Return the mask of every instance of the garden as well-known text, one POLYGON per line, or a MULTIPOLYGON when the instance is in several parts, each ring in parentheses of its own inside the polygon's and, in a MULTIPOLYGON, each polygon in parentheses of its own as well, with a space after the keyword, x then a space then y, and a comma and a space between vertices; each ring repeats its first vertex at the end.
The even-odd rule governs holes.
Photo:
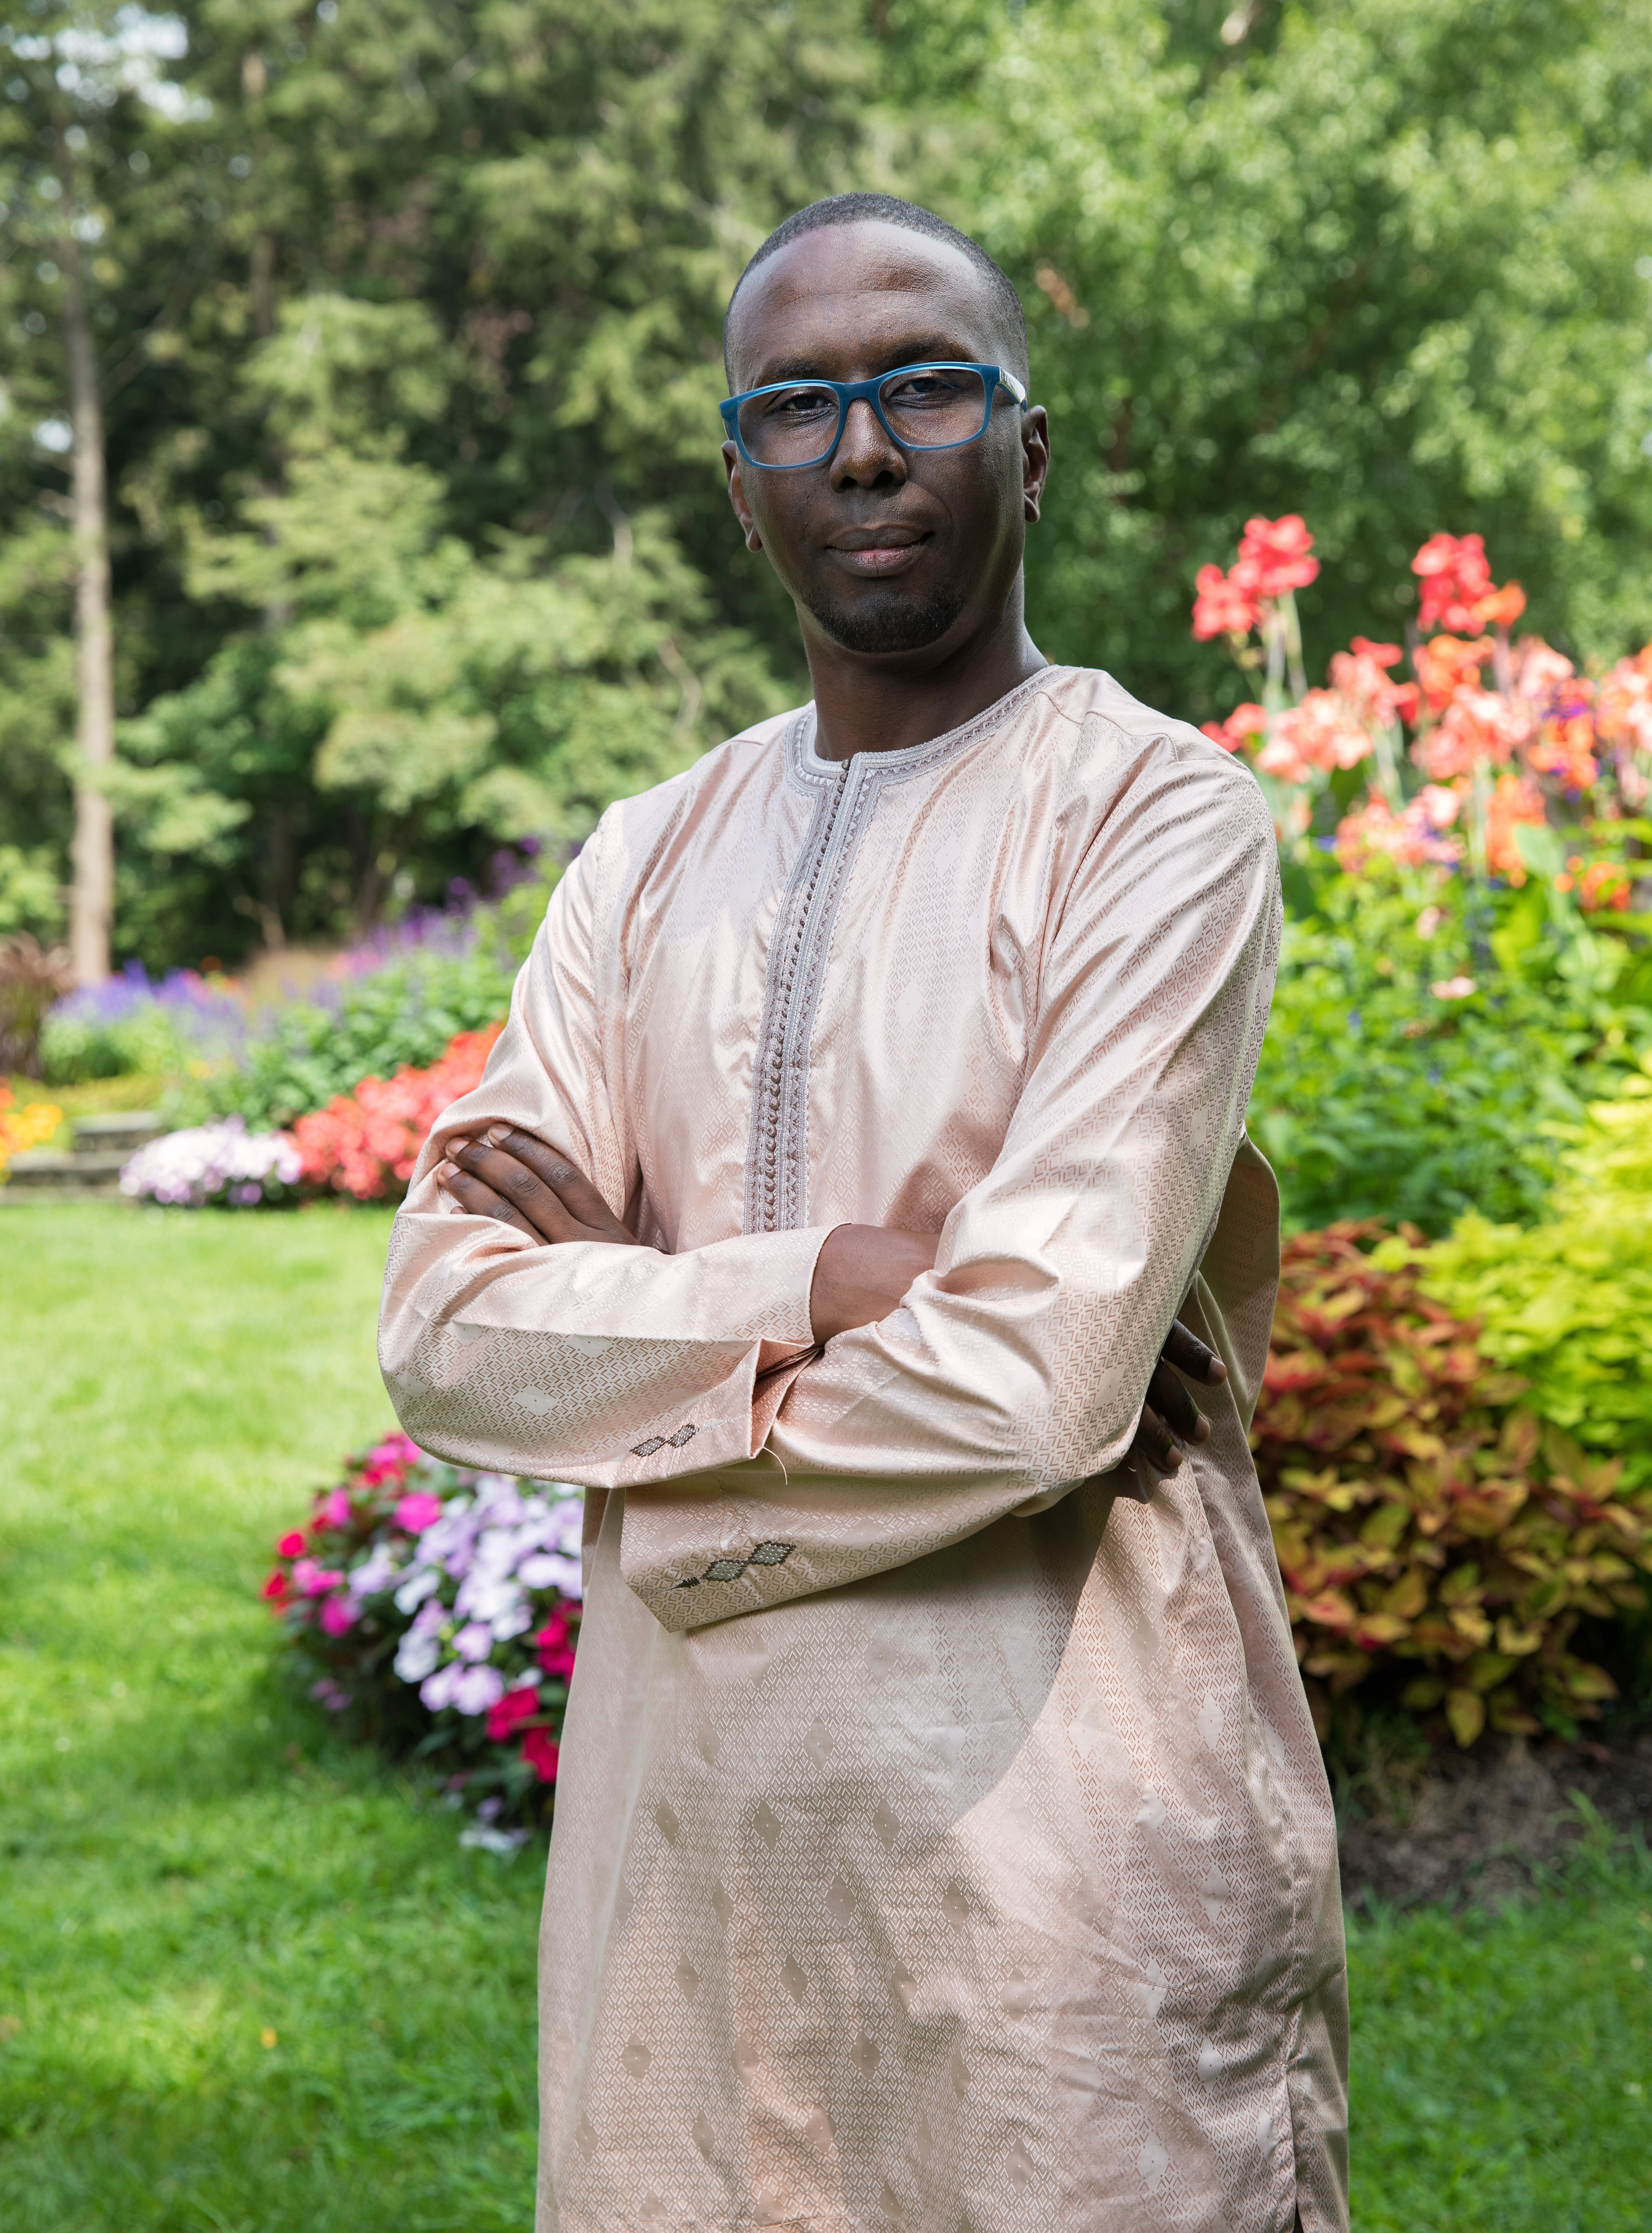
MULTIPOLYGON (((249 2119, 279 2197, 261 2222, 458 2223, 480 2178, 502 2225, 528 2191, 533 1906, 581 1611, 576 1492, 447 1467, 390 1431, 371 1363, 373 1302, 387 1220, 435 1115, 478 1078, 560 863, 522 850, 498 859, 492 892, 417 912, 262 999, 224 973, 124 973, 38 1006, 0 1124, 15 1182, 78 1109, 146 1096, 164 1124, 124 1165, 121 1206, 8 1203, 4 1238, 23 1333, 7 1584, 13 1943, 0 1971, 18 2223, 232 2223, 251 2173, 227 2160, 249 2119), (472 2005, 468 1972, 491 1930, 514 1950, 472 2005)), ((1421 626, 1409 650, 1360 638, 1309 686, 1294 596, 1318 570, 1311 530, 1292 515, 1250 521, 1232 565, 1200 572, 1192 617, 1259 690, 1209 733, 1252 763, 1274 812, 1288 911, 1284 962, 1250 1122, 1279 1169, 1288 1239, 1271 1358, 1253 1439, 1302 1663, 1347 1827, 1385 1809, 1401 1825, 1430 1769, 1535 1746, 1572 1794, 1563 1833, 1517 1858, 1525 1904, 1473 1903, 1451 1917, 1392 1904, 1369 1884, 1353 1915, 1358 2224, 1561 2224, 1587 2164, 1593 2227, 1644 2221, 1652 1863, 1583 1790, 1590 1764, 1628 1760, 1652 1709, 1652 1385, 1641 1327, 1652 1297, 1652 982, 1641 810, 1652 777, 1652 654, 1587 676, 1518 622, 1519 589, 1494 583, 1480 537, 1435 536, 1415 553, 1421 626)))
POLYGON ((140 7, 29 0, 0 46, 0 1284, 7 1340, 0 1535, 0 2217, 23 2233, 471 2233, 531 2222, 535 1933, 581 1606, 576 1491, 444 1465, 395 1432, 373 1355, 388 1221, 436 1115, 479 1078, 543 908, 602 809, 806 693, 790 607, 732 536, 716 452, 719 318, 746 257, 789 208, 850 183, 912 193, 980 238, 1018 287, 1057 465, 1027 563, 1032 631, 1051 659, 1104 667, 1250 767, 1274 818, 1286 920, 1278 990, 1247 1122, 1281 1181, 1285 1260, 1253 1449, 1343 1838, 1353 2005, 1353 2217, 1358 2233, 1630 2233, 1652 2200, 1652 0, 725 0, 426 8, 400 0, 140 7))

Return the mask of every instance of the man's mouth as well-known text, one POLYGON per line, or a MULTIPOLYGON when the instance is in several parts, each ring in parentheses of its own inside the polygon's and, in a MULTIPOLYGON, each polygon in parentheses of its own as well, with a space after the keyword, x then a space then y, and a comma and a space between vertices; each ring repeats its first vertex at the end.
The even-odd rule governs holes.
POLYGON ((927 532, 909 528, 891 526, 846 531, 832 539, 829 546, 849 571, 860 576, 880 576, 898 571, 913 561, 918 550, 929 539, 927 532))

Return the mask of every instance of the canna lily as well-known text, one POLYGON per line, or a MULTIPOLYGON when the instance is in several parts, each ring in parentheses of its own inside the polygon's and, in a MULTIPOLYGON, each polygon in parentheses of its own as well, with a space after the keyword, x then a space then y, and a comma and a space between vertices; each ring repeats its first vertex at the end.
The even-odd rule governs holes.
POLYGON ((1311 585, 1319 573, 1319 562, 1311 555, 1314 539, 1301 515, 1289 514, 1272 521, 1257 515, 1247 520, 1239 545, 1239 562, 1231 578, 1259 598, 1276 599, 1292 590, 1311 585))
POLYGON ((1195 580, 1196 593, 1192 630, 1196 641, 1208 641, 1223 635, 1244 636, 1258 625, 1262 614, 1254 592, 1239 582, 1237 567, 1232 578, 1213 563, 1200 568, 1195 580))

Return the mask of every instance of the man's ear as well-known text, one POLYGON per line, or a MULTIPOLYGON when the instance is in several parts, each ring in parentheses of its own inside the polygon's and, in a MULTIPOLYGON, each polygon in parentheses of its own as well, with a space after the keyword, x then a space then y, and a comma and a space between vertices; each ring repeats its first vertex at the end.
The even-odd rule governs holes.
POLYGON ((1022 416, 1021 431, 1024 461, 1024 519, 1029 524, 1036 523, 1040 518, 1042 498, 1050 465, 1048 414, 1044 407, 1031 405, 1022 416))
POLYGON ((737 446, 731 441, 722 444, 730 501, 740 526, 748 549, 754 553, 760 552, 763 547, 759 532, 745 498, 740 471, 741 461, 737 446))

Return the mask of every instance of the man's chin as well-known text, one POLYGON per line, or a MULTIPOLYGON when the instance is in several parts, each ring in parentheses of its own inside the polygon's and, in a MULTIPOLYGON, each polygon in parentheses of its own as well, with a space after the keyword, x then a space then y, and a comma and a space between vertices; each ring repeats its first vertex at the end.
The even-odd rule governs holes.
POLYGON ((964 609, 965 598, 950 586, 918 597, 901 596, 893 587, 862 596, 848 604, 808 599, 810 615, 837 645, 849 651, 869 655, 910 653, 926 649, 947 634, 964 609))

